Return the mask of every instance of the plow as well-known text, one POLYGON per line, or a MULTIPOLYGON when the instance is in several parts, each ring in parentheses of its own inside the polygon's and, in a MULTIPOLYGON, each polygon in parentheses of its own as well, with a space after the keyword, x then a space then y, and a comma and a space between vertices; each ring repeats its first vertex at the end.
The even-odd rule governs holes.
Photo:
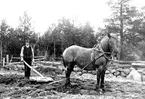
POLYGON ((50 77, 46 77, 44 76, 34 68, 31 66, 25 61, 23 61, 29 68, 39 75, 39 77, 30 77, 30 80, 40 82, 52 82, 53 80, 54 79, 50 77))

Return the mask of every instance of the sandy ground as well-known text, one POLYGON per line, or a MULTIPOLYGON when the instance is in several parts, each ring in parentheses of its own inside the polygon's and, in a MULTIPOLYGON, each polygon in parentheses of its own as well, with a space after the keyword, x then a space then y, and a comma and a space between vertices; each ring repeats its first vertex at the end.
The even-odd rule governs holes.
MULTIPOLYGON (((26 79, 24 79, 23 74, 23 70, 19 71, 21 70, 9 70, 1 69, 0 72, 0 99, 145 99, 145 84, 141 82, 138 82, 125 79, 127 78, 117 77, 117 78, 111 75, 106 75, 105 82, 105 92, 101 94, 95 90, 96 78, 97 77, 91 74, 87 74, 87 73, 80 76, 76 73, 72 73, 71 77, 71 84, 72 86, 66 88, 64 85, 65 81, 66 80, 50 85, 49 82, 45 83, 40 82, 30 81, 26 79)), ((52 76, 55 81, 58 80, 64 79, 64 73, 48 70, 43 70, 39 68, 38 70, 41 72, 43 71, 43 75, 48 76, 52 76)), ((32 72, 32 76, 36 76, 36 74, 32 72)))

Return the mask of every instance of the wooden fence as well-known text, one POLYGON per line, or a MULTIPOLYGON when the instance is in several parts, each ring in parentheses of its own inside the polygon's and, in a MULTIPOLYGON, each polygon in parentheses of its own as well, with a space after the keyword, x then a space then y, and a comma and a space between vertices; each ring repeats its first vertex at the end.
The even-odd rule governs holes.
MULTIPOLYGON (((44 56, 36 56, 34 57, 35 61, 39 61, 46 60, 46 57, 44 56)), ((13 60, 19 60, 20 62, 20 57, 11 57, 10 63, 11 62, 13 62, 13 60)))
POLYGON ((111 62, 115 65, 116 65, 117 68, 128 68, 132 67, 137 68, 145 68, 145 61, 122 61, 118 60, 114 60, 111 62))

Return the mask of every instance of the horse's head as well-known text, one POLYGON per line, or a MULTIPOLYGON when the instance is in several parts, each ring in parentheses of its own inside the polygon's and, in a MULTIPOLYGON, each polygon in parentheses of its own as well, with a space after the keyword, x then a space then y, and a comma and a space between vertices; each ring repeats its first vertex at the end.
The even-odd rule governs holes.
POLYGON ((120 48, 119 50, 120 46, 120 43, 118 37, 116 35, 112 35, 108 34, 109 40, 109 48, 112 54, 116 57, 117 57, 120 52, 120 48))
POLYGON ((108 35, 101 40, 101 44, 102 48, 104 51, 105 52, 110 52, 113 56, 117 57, 120 51, 119 48, 120 43, 117 37, 118 36, 112 35, 108 33, 108 35))

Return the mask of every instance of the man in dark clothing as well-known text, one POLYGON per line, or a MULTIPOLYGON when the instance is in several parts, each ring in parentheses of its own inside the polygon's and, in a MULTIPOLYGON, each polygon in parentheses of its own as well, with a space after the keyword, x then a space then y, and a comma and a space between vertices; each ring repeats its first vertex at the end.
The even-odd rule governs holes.
MULTIPOLYGON (((34 63, 34 52, 32 48, 29 43, 29 40, 26 40, 25 44, 21 49, 20 58, 21 56, 21 61, 24 61, 27 62, 31 67, 32 63, 33 61, 34 63)), ((24 62, 24 66, 25 76, 28 80, 30 76, 30 70, 31 70, 24 62)))

